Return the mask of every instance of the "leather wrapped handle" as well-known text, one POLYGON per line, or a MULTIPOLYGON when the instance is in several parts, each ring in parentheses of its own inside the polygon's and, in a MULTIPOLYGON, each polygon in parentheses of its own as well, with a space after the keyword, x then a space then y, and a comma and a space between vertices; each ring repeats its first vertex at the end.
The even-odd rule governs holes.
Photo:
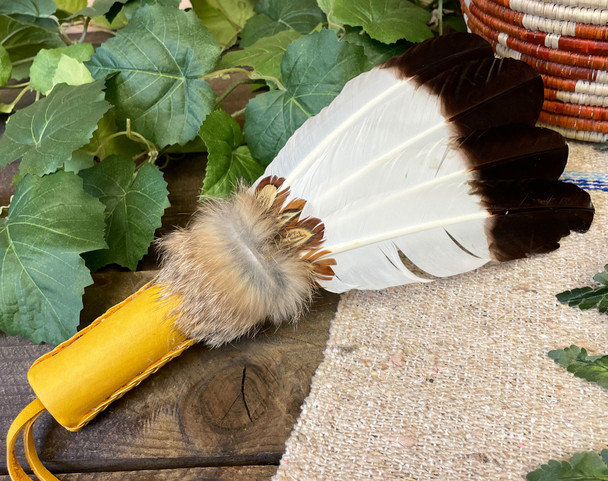
POLYGON ((15 454, 15 444, 19 434, 23 432, 26 457, 34 474, 42 481, 58 481, 56 477, 43 466, 37 454, 32 433, 33 422, 46 410, 65 428, 72 431, 80 429, 112 402, 134 387, 169 361, 178 356, 196 342, 176 330, 173 323, 176 311, 180 305, 180 299, 174 296, 163 297, 163 287, 150 282, 127 299, 110 309, 90 325, 34 362, 28 373, 28 380, 37 397, 17 417, 12 424, 7 435, 7 463, 9 475, 13 481, 26 481, 31 479, 22 468, 15 454))

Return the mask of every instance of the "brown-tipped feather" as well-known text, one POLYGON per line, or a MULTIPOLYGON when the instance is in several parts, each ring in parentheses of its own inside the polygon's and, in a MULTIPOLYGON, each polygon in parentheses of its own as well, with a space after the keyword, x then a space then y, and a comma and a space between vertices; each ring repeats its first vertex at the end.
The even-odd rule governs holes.
POLYGON ((400 78, 412 78, 413 82, 437 95, 441 99, 442 113, 456 128, 459 135, 463 136, 479 130, 516 123, 535 124, 541 110, 544 96, 544 89, 540 74, 524 62, 512 59, 496 59, 488 43, 479 36, 461 33, 432 39, 410 49, 402 55, 384 63, 381 67, 390 69, 400 78))
POLYGON ((490 219, 486 228, 489 248, 493 259, 503 261, 526 257, 533 254, 549 252, 558 248, 560 239, 573 231, 584 232, 588 230, 594 217, 594 210, 589 194, 575 185, 558 181, 549 181, 542 179, 517 181, 476 181, 472 183, 475 192, 480 195, 485 206, 493 215, 490 219))
POLYGON ((418 82, 422 84, 439 74, 458 65, 461 65, 470 61, 486 58, 493 58, 494 54, 490 44, 479 36, 465 33, 456 33, 451 35, 437 37, 409 48, 403 55, 393 57, 379 67, 393 69, 398 77, 406 79, 414 76, 418 82))
POLYGON ((443 114, 454 126, 460 135, 466 135, 479 130, 516 123, 535 124, 542 107, 544 92, 541 76, 531 67, 523 62, 512 59, 499 59, 489 58, 474 62, 469 62, 446 71, 423 84, 425 88, 438 95, 442 103, 443 114))
POLYGON ((521 124, 516 124, 508 126, 499 127, 477 132, 461 140, 459 148, 463 153, 468 166, 474 171, 477 178, 481 180, 498 180, 535 179, 557 180, 561 175, 566 165, 568 154, 568 147, 562 136, 553 130, 521 124))
POLYGON ((258 202, 254 194, 242 188, 233 198, 207 202, 202 205, 188 229, 172 233, 159 242, 163 255, 161 272, 156 282, 164 287, 167 293, 179 295, 183 300, 175 326, 190 337, 213 346, 218 346, 253 331, 259 323, 267 319, 277 322, 296 318, 306 307, 311 297, 314 283, 314 266, 300 257, 295 247, 281 241, 282 233, 277 211, 263 202, 258 202))

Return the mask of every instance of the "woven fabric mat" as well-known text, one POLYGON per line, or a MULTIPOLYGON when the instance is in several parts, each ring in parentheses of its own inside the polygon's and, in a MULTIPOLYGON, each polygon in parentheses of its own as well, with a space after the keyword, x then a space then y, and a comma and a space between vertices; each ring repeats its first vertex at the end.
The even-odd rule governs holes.
POLYGON ((311 392, 291 435, 274 481, 333 480, 518 480, 550 459, 567 459, 575 452, 593 450, 599 453, 608 443, 608 391, 571 375, 546 355, 551 350, 577 344, 595 354, 608 354, 608 317, 594 310, 582 311, 559 304, 554 295, 567 289, 591 284, 593 275, 608 262, 608 192, 608 153, 597 153, 591 146, 572 142, 567 174, 589 188, 596 208, 596 219, 587 235, 573 234, 562 241, 562 248, 553 253, 500 265, 494 264, 454 278, 374 292, 351 292, 344 295, 332 326, 324 360, 313 379, 311 392))

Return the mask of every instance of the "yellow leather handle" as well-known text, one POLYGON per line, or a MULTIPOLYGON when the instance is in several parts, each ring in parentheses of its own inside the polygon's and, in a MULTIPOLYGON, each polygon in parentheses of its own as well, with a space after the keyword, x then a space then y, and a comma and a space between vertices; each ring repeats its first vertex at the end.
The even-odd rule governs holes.
POLYGON ((109 310, 89 326, 36 361, 28 371, 28 381, 38 397, 20 413, 11 426, 7 436, 7 463, 9 474, 14 481, 26 481, 31 479, 19 464, 14 452, 16 439, 23 432, 26 457, 34 474, 42 481, 59 481, 41 463, 36 451, 32 433, 32 426, 37 417, 46 410, 62 425, 69 430, 78 430, 112 402, 195 343, 173 327, 175 313, 180 304, 180 299, 174 296, 168 297, 163 296, 162 286, 151 283, 146 285, 127 299, 109 310))
POLYGON ((21 466, 15 454, 15 447, 16 441, 20 433, 24 432, 24 444, 26 457, 34 474, 42 481, 60 481, 43 466, 37 454, 32 434, 33 424, 35 421, 46 409, 38 398, 37 398, 23 409, 10 426, 7 437, 7 464, 8 472, 12 480, 17 481, 31 481, 31 479, 25 472, 21 466))
POLYGON ((173 326, 173 312, 179 304, 179 298, 163 299, 161 286, 148 284, 127 299, 111 309, 87 327, 68 340, 34 362, 28 373, 29 383, 50 414, 66 429, 74 431, 80 429, 109 404, 189 347, 195 342, 175 330, 173 326))

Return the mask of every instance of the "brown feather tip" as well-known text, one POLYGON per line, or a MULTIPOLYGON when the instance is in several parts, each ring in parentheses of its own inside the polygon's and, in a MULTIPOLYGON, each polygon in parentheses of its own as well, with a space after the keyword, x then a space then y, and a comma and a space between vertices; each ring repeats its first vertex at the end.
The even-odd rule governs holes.
POLYGON ((294 320, 308 307, 317 279, 333 275, 327 261, 318 264, 316 253, 322 244, 323 226, 318 219, 299 219, 306 201, 296 200, 284 206, 289 191, 280 189, 283 179, 265 178, 254 191, 242 187, 230 198, 203 202, 188 228, 178 230, 159 240, 162 268, 155 282, 162 286, 167 296, 178 295, 182 301, 175 323, 177 329, 194 339, 205 342, 211 346, 218 346, 255 331, 260 322, 268 320, 278 324, 284 320, 294 320))

